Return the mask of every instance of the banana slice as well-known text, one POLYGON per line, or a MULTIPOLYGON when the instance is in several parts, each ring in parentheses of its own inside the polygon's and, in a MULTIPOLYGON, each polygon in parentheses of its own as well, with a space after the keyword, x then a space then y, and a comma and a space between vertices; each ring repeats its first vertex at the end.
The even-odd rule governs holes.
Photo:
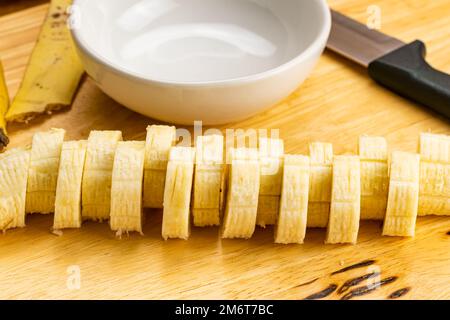
POLYGON ((0 230, 4 231, 9 228, 24 227, 25 225, 25 204, 29 162, 30 164, 30 151, 22 148, 18 148, 8 150, 0 155, 0 230))
POLYGON ((54 212, 55 206, 55 199, 59 165, 62 146, 65 134, 65 130, 61 129, 52 129, 48 131, 36 133, 33 137, 32 143, 30 163, 28 174, 28 178, 26 202, 26 213, 37 213, 46 214, 54 212))
POLYGON ((419 185, 420 159, 420 155, 412 153, 402 152, 397 151, 392 153, 390 167, 390 178, 387 208, 383 229, 383 235, 392 236, 414 236, 418 209, 419 185))
POLYGON ((303 243, 306 231, 308 203, 309 189, 310 163, 310 157, 298 155, 284 155, 284 163, 280 209, 277 225, 275 229, 275 242, 284 244, 295 243, 303 243))
POLYGON ((145 154, 145 141, 127 141, 125 142, 118 142, 115 154, 112 174, 111 197, 110 228, 120 237, 123 232, 127 232, 136 231, 142 234, 143 215, 142 204, 142 190, 145 154))
POLYGON ((224 138, 220 135, 209 135, 207 136, 201 136, 197 137, 196 146, 196 157, 193 194, 193 207, 192 209, 194 225, 198 227, 220 225, 221 206, 220 202, 221 196, 221 192, 224 167, 223 148, 224 150, 224 138))
POLYGON ((7 146, 9 142, 6 129, 6 123, 5 116, 9 107, 9 97, 7 88, 3 72, 3 68, 0 60, 0 150, 7 146))
POLYGON ((56 230, 67 228, 80 228, 82 223, 81 216, 81 190, 83 171, 85 160, 87 144, 85 139, 80 141, 67 141, 62 144, 62 148, 58 174, 55 203, 55 209, 53 229, 56 230))
POLYGON ((258 204, 257 219, 256 224, 265 228, 266 225, 272 225, 276 223, 278 218, 283 169, 284 144, 282 139, 259 138, 259 157, 261 174, 260 172, 260 186, 258 204))
POLYGON ((37 42, 30 59, 22 82, 18 92, 13 101, 11 106, 6 115, 6 121, 27 121, 32 118, 37 114, 57 110, 70 105, 83 73, 83 68, 75 51, 67 24, 67 9, 72 2, 71 0, 52 0, 48 14, 43 25, 37 42))
POLYGON ((228 191, 222 231, 222 238, 250 238, 255 230, 260 182, 260 167, 258 150, 251 148, 231 148, 227 157, 227 163, 230 166, 229 171, 228 191))
POLYGON ((377 137, 361 136, 359 140, 359 153, 361 161, 361 220, 383 220, 386 212, 389 182, 387 152, 387 142, 385 138, 381 137, 377 137))
POLYGON ((175 144, 176 138, 176 128, 172 126, 166 126, 152 125, 147 128, 145 163, 143 201, 144 207, 155 208, 163 208, 164 189, 166 174, 168 160, 171 147, 175 144))
POLYGON ((166 240, 169 238, 175 238, 188 239, 190 232, 190 210, 191 193, 194 169, 195 152, 195 148, 187 147, 172 147, 170 151, 169 160, 167 168, 167 172, 165 181, 163 217, 162 226, 162 237, 166 240))
POLYGON ((109 219, 110 213, 111 191, 111 186, 112 172, 116 148, 119 141, 122 141, 122 133, 119 131, 91 131, 88 139, 86 157, 83 175, 82 186, 82 214, 83 220, 88 220, 101 221, 109 219))
POLYGON ((310 185, 308 211, 307 227, 318 228, 323 228, 327 227, 329 217, 331 197, 333 150, 332 144, 326 143, 316 142, 310 144, 309 148, 310 150, 310 185))
POLYGON ((329 222, 327 230, 326 243, 330 244, 345 243, 356 243, 359 229, 360 211, 361 184, 360 167, 360 160, 358 156, 335 156, 333 162, 332 193, 329 222))
MULTIPOLYGON (((12 225, 14 218, 14 214, 11 212, 10 212, 8 208, 1 208, 0 215, 0 230, 4 233, 5 233, 7 229, 13 228, 12 225)), ((3 206, 10 206, 7 204, 0 204, 3 206)))
POLYGON ((418 215, 450 215, 450 136, 425 133, 420 134, 420 155, 421 153, 420 176, 419 206, 418 215))

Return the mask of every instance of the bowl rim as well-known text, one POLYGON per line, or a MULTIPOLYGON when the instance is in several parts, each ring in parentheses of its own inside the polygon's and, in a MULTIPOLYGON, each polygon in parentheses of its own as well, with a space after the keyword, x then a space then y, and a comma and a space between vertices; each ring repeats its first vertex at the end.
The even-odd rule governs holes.
MULTIPOLYGON (((74 42, 79 49, 97 63, 109 69, 109 71, 136 81, 147 83, 170 86, 197 87, 201 86, 205 87, 233 85, 250 83, 276 75, 285 71, 315 55, 317 51, 322 51, 325 46, 331 31, 331 12, 326 0, 314 0, 320 10, 320 14, 323 16, 324 20, 318 35, 306 48, 293 58, 286 62, 268 70, 244 76, 218 80, 196 81, 186 81, 166 80, 143 76, 143 75, 122 67, 118 64, 104 57, 94 50, 83 40, 78 28, 69 27, 74 42)), ((88 0, 73 0, 72 7, 75 7, 80 3, 88 0)), ((69 18, 75 12, 70 9, 69 18)))

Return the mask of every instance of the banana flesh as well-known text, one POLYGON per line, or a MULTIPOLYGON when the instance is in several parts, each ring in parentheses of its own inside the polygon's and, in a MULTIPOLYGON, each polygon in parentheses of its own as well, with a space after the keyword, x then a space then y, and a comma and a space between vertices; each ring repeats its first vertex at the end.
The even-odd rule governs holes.
POLYGON ((361 136, 359 140, 359 152, 361 163, 361 220, 383 220, 386 210, 389 183, 387 142, 385 138, 381 137, 377 137, 361 136))
MULTIPOLYGON (((314 219, 318 211, 311 211, 311 207, 323 209, 321 219, 327 223, 326 243, 356 243, 363 201, 378 216, 370 218, 384 220, 383 235, 394 236, 414 236, 417 213, 449 215, 447 179, 449 136, 427 133, 420 136, 420 154, 396 151, 389 156, 387 177, 385 165, 387 154, 386 140, 378 137, 361 137, 359 156, 336 156, 330 160, 332 149, 331 145, 321 143, 311 144, 311 158, 300 155, 283 155, 281 188, 274 239, 278 243, 303 243, 309 219, 314 219), (384 215, 382 200, 387 185, 388 189, 386 211, 384 215), (311 190, 316 193, 315 201, 311 202, 311 190), (323 190, 330 182, 332 191, 323 190), (382 168, 373 169, 374 162, 382 168), (315 177, 316 187, 311 186, 315 177)), ((25 213, 54 213, 54 230, 80 227, 80 196, 81 200, 81 218, 94 207, 94 212, 104 214, 93 219, 110 219, 111 228, 120 236, 124 232, 142 232, 143 218, 143 185, 146 155, 149 149, 147 141, 122 142, 121 131, 92 131, 87 141, 64 141, 65 131, 60 128, 34 134, 31 148, 15 148, 0 154, 0 230, 25 226, 25 213)), ((199 137, 196 147, 170 147, 167 167, 161 169, 165 171, 162 238, 189 238, 191 208, 195 219, 196 210, 208 210, 208 223, 198 223, 211 226, 219 219, 224 202, 225 208, 221 232, 222 238, 251 238, 255 229, 260 198, 262 169, 261 151, 250 148, 231 148, 227 154, 227 162, 223 165, 223 138, 216 136, 199 137), (228 189, 225 197, 224 182, 228 189)))
POLYGON ((166 126, 152 125, 147 128, 145 160, 144 179, 144 184, 143 197, 144 207, 155 208, 162 208, 163 206, 164 190, 167 166, 171 147, 175 144, 176 138, 176 128, 172 126, 166 126))
POLYGON ((310 165, 310 160, 308 156, 294 155, 284 155, 284 165, 282 181, 282 187, 279 216, 275 230, 275 243, 287 244, 294 243, 302 244, 304 240, 306 232, 309 189, 310 165))
POLYGON ((425 133, 420 134, 420 153, 421 155, 420 176, 419 206, 418 213, 420 216, 429 215, 450 215, 450 137, 445 135, 441 135, 425 133))
POLYGON ((284 145, 283 140, 279 139, 263 138, 259 138, 259 146, 260 176, 260 186, 258 204, 257 221, 257 225, 264 227, 267 225, 272 225, 276 223, 278 217, 283 171, 283 165, 284 145))
POLYGON ((8 150, 0 155, 0 230, 4 231, 9 228, 24 227, 25 225, 25 210, 28 170, 30 162, 30 152, 28 149, 20 148, 16 148, 8 150))
POLYGON ((358 156, 335 156, 333 163, 332 193, 331 200, 330 213, 327 231, 326 243, 330 244, 347 243, 356 244, 359 229, 360 211, 360 197, 361 193, 360 182, 360 160, 358 156))
POLYGON ((310 152, 310 185, 308 211, 308 216, 307 227, 312 228, 326 228, 328 223, 330 208, 331 196, 332 176, 333 149, 331 144, 327 143, 316 142, 310 144, 309 148, 310 152))
POLYGON ((231 148, 229 153, 227 163, 230 166, 229 171, 229 181, 227 198, 223 224, 222 227, 222 238, 243 238, 248 239, 253 235, 255 228, 258 204, 258 199, 260 184, 260 167, 258 150, 250 148, 231 148))
POLYGON ((82 184, 82 214, 83 220, 88 220, 101 221, 109 219, 110 213, 112 172, 114 161, 114 157, 118 142, 123 140, 121 131, 91 131, 88 139, 85 164, 84 168, 82 184))
POLYGON ((142 202, 142 188, 144 167, 145 149, 145 141, 122 141, 117 144, 112 172, 111 194, 110 217, 110 227, 119 236, 124 232, 136 231, 142 234, 143 215, 142 202))
POLYGON ((58 230, 66 228, 80 228, 82 223, 81 214, 81 191, 83 172, 87 146, 87 140, 71 141, 63 142, 60 159, 55 200, 55 209, 53 229, 58 230))
POLYGON ((420 155, 406 152, 394 151, 391 157, 389 190, 387 208, 383 229, 383 235, 392 236, 397 236, 410 237, 414 236, 418 209, 419 187, 420 159, 420 155))
POLYGON ((52 129, 48 131, 36 133, 33 137, 31 150, 30 163, 28 173, 27 191, 26 200, 26 213, 39 213, 44 214, 53 213, 55 209, 55 200, 59 165, 61 150, 66 131, 62 129, 52 129))
POLYGON ((193 224, 200 227, 220 225, 221 209, 221 193, 225 192, 222 189, 223 184, 224 160, 223 152, 224 148, 224 138, 220 135, 209 135, 207 136, 201 136, 197 137, 196 148, 196 157, 193 192, 193 204, 192 208, 193 218, 193 224))
POLYGON ((192 185, 194 170, 195 152, 195 148, 187 147, 172 147, 170 151, 169 160, 167 168, 167 172, 165 181, 163 218, 162 225, 162 237, 166 240, 170 238, 188 239, 190 232, 190 205, 192 185))

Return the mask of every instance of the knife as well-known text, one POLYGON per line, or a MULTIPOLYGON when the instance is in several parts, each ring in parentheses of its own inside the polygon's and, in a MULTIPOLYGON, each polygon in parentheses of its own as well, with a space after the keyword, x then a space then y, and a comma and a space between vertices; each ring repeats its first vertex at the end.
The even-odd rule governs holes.
POLYGON ((351 60, 368 69, 369 76, 383 86, 404 97, 419 103, 450 119, 450 75, 437 70, 430 66, 425 60, 426 46, 422 41, 418 40, 408 44, 377 31, 370 29, 366 26, 331 9, 332 15, 332 30, 327 45, 328 49, 351 60))

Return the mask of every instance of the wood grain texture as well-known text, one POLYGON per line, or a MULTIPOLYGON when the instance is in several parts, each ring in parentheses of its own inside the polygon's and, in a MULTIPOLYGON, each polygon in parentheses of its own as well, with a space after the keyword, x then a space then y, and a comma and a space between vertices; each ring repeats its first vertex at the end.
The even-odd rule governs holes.
MULTIPOLYGON (((396 290, 411 287, 402 299, 450 299, 450 235, 450 219, 445 217, 427 217, 418 219, 416 237, 412 239, 381 237, 381 223, 362 222, 358 245, 324 245, 325 230, 308 230, 304 245, 274 245, 272 228, 258 229, 251 240, 219 240, 217 228, 194 228, 189 241, 175 240, 164 242, 161 238, 161 211, 148 211, 143 236, 133 234, 120 240, 116 239, 107 224, 85 223, 81 229, 66 231, 60 238, 51 234, 52 216, 33 215, 27 217, 27 228, 9 231, 0 238, 1 298, 199 298, 249 298, 302 299, 333 284, 341 285, 347 280, 375 271, 381 272, 381 278, 398 276, 397 280, 359 298, 385 299, 396 290), (81 273, 81 289, 72 291, 67 286, 68 268, 73 265, 79 266, 81 273), (374 265, 330 276, 331 272, 368 259, 376 260, 374 265), (315 279, 311 284, 301 285, 315 279)), ((357 139, 360 134, 384 135, 388 140, 390 148, 408 151, 416 151, 420 132, 450 133, 450 123, 379 87, 367 77, 366 71, 327 51, 310 77, 298 91, 274 108, 248 120, 226 126, 234 128, 277 128, 285 141, 287 153, 306 153, 308 143, 315 140, 332 142, 337 154, 356 152, 357 139)), ((144 139, 146 126, 154 121, 127 110, 107 97, 87 77, 81 86, 72 108, 49 116, 40 117, 28 125, 10 125, 11 147, 30 143, 33 132, 53 127, 64 127, 67 131, 67 139, 87 138, 90 129, 118 129, 123 131, 125 139, 144 139)), ((427 42, 429 63, 450 74, 450 27, 450 2, 446 0, 379 0, 376 4, 382 8, 382 31, 392 34, 407 42, 419 38, 427 42)), ((0 57, 4 63, 7 81, 12 97, 16 91, 48 6, 43 5, 0 18, 0 57)), ((366 0, 329 0, 332 7, 363 22, 367 19, 367 7, 373 2, 366 0)), ((335 292, 326 298, 337 299, 342 297, 335 292)))
POLYGON ((39 5, 50 1, 48 0, 0 0, 0 16, 4 15, 29 8, 33 6, 39 5))

